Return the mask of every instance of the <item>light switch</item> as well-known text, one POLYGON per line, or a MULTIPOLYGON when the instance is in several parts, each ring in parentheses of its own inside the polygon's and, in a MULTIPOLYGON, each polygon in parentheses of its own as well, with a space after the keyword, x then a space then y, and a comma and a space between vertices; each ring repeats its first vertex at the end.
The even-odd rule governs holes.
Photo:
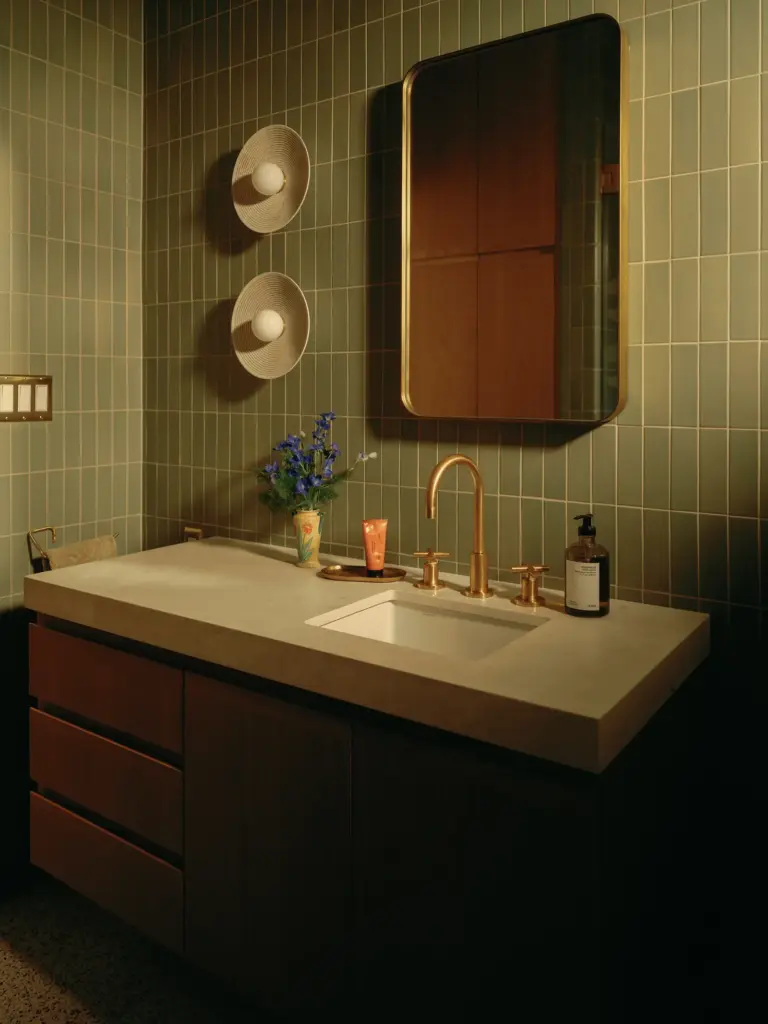
POLYGON ((14 410, 14 386, 10 384, 0 384, 0 413, 12 413, 14 410))
POLYGON ((29 413, 32 409, 32 388, 30 384, 20 384, 17 388, 17 411, 20 413, 29 413))
POLYGON ((52 420, 55 397, 53 391, 53 383, 51 375, 8 375, 0 374, 0 423, 23 422, 27 423, 52 420))
POLYGON ((35 410, 37 413, 48 412, 48 384, 37 384, 35 387, 35 410))

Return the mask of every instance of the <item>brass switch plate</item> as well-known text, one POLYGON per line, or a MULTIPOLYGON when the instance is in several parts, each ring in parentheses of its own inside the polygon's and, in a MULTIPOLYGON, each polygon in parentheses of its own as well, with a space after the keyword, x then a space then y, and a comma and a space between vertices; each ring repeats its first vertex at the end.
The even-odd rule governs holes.
POLYGON ((50 421, 53 417, 53 396, 52 377, 43 375, 0 375, 0 422, 23 422, 50 421))

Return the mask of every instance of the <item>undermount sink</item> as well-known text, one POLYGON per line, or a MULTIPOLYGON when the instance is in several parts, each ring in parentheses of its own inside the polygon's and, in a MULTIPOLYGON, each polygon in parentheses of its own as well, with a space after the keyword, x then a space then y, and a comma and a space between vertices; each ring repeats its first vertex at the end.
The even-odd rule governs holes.
POLYGON ((334 631, 431 653, 467 660, 479 660, 522 638, 540 624, 528 622, 510 612, 491 611, 481 612, 468 608, 442 606, 426 598, 406 599, 393 592, 388 592, 374 602, 364 600, 310 620, 308 624, 334 631))

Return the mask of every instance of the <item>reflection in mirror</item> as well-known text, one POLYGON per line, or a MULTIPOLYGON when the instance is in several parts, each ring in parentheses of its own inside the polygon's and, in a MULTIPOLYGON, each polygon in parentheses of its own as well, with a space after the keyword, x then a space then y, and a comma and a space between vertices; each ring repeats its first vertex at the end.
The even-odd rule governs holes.
POLYGON ((623 129, 622 36, 618 24, 609 16, 594 16, 420 63, 405 79, 402 395, 405 406, 423 417, 598 422, 617 414, 624 400, 626 218, 624 185, 626 133, 623 129))

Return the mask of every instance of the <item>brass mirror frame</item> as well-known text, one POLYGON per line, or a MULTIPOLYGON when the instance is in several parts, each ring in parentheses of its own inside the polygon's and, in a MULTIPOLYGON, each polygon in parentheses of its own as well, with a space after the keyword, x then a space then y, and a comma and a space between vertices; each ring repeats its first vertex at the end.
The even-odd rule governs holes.
POLYGON ((620 164, 619 177, 619 245, 618 400, 615 408, 600 420, 488 418, 459 416, 446 416, 439 419, 496 422, 548 423, 596 426, 610 421, 620 414, 627 402, 628 292, 628 182, 629 148, 629 47, 626 32, 612 16, 605 14, 593 14, 582 18, 570 20, 424 60, 414 65, 404 77, 402 91, 402 236, 401 365, 401 400, 407 412, 420 419, 435 419, 421 415, 413 408, 410 398, 409 363, 410 359, 410 265, 411 183, 410 179, 412 130, 411 97, 414 81, 423 70, 460 54, 466 54, 499 46, 513 39, 519 39, 557 30, 565 26, 609 19, 619 28, 621 44, 620 64, 619 141, 620 164))

